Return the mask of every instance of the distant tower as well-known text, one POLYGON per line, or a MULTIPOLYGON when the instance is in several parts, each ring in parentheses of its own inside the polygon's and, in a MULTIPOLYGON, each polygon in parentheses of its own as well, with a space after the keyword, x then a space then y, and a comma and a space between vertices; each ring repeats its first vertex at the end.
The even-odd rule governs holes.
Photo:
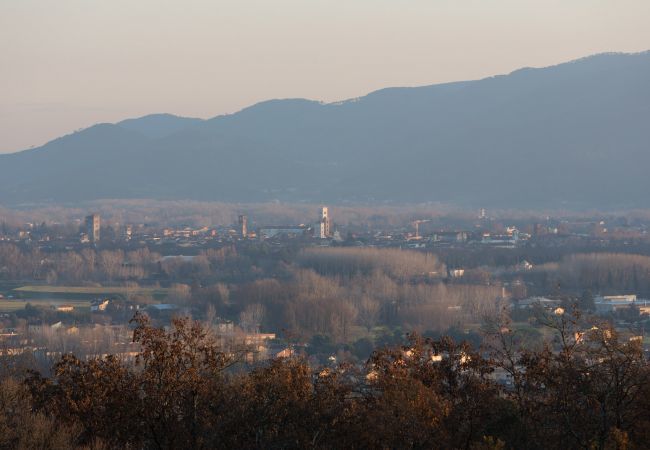
POLYGON ((485 208, 481 208, 479 212, 479 219, 486 219, 487 217, 486 209, 485 208))
POLYGON ((85 220, 86 232, 91 243, 95 243, 99 242, 100 238, 100 225, 101 227, 100 218, 100 214, 93 214, 86 217, 85 220))
POLYGON ((320 212, 320 222, 319 220, 320 238, 323 239, 330 237, 330 219, 328 209, 328 207, 322 206, 320 212))
POLYGON ((238 221, 240 228, 240 233, 243 238, 246 238, 248 234, 247 231, 247 222, 248 220, 246 215, 239 215, 238 217, 238 221))
POLYGON ((132 225, 126 225, 124 228, 124 240, 129 241, 131 240, 132 236, 132 225))

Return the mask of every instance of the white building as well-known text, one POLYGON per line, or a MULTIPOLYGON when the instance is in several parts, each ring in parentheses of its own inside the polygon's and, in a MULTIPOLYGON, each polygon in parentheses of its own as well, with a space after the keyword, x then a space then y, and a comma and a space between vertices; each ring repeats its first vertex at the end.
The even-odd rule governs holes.
POLYGON ((320 219, 316 226, 316 230, 320 238, 323 239, 330 237, 330 219, 329 214, 328 207, 324 206, 320 208, 320 219))
POLYGON ((636 295, 631 294, 629 295, 599 296, 595 297, 594 300, 597 312, 602 313, 608 313, 627 308, 633 305, 638 307, 642 313, 646 313, 650 312, 650 301, 641 299, 638 299, 636 295))

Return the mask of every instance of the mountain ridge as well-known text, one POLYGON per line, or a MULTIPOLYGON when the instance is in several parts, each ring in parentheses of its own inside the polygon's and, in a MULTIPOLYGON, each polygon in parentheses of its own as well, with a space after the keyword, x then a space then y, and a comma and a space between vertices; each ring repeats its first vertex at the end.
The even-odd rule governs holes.
POLYGON ((650 51, 633 54, 600 54, 544 68, 525 68, 494 77, 416 87, 386 88, 340 102, 327 103, 304 99, 276 99, 254 104, 235 113, 203 119, 154 114, 110 124, 99 124, 57 139, 37 148, 0 156, 0 203, 10 204, 31 201, 60 201, 108 198, 182 198, 229 201, 404 202, 437 201, 495 206, 556 205, 581 207, 612 204, 645 207, 650 203, 641 193, 650 187, 641 167, 649 163, 650 88, 645 80, 650 79, 650 51), (98 170, 107 173, 112 182, 97 182, 98 170), (610 176, 619 177, 615 187, 606 189, 610 176), (81 183, 86 188, 76 191, 72 186, 81 183))

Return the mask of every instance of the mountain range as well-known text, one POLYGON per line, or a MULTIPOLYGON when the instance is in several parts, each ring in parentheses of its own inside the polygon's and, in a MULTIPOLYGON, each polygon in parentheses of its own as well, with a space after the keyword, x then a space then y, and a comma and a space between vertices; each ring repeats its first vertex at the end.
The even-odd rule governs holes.
POLYGON ((0 203, 7 205, 39 202, 71 202, 109 198, 191 199, 242 202, 280 201, 293 202, 330 202, 335 204, 444 202, 470 206, 587 208, 592 207, 650 207, 650 52, 631 54, 601 54, 550 67, 521 69, 509 74, 477 80, 418 87, 383 89, 358 98, 332 104, 300 99, 268 100, 235 113, 206 120, 157 114, 110 124, 99 124, 52 141, 38 148, 0 155, 0 203))

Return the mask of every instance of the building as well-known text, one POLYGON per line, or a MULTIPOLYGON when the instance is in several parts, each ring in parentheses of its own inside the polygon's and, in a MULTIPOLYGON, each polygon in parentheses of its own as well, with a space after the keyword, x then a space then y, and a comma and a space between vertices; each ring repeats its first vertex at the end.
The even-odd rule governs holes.
POLYGON ((516 265, 515 268, 518 271, 530 271, 534 268, 533 264, 532 264, 526 260, 523 260, 523 261, 516 265))
POLYGON ((124 240, 129 241, 131 240, 133 231, 132 226, 133 225, 125 225, 124 230, 124 240))
POLYGON ((247 225, 248 219, 246 215, 239 215, 238 217, 238 221, 240 229, 240 234, 242 238, 246 238, 248 235, 247 225))
POLYGON ((104 300, 99 299, 101 300, 96 300, 92 302, 91 303, 91 312, 101 312, 106 311, 106 310, 110 303, 110 299, 102 299, 104 300))
POLYGON ((515 248, 519 240, 519 234, 518 230, 515 230, 510 234, 493 235, 488 232, 483 233, 481 240, 481 244, 486 245, 493 246, 499 248, 515 248))
POLYGON ((513 306, 519 309, 532 309, 536 307, 540 307, 548 311, 553 311, 557 309, 561 304, 561 300, 557 299, 551 299, 543 297, 531 297, 519 300, 514 302, 513 306))
POLYGON ((99 242, 100 238, 100 231, 101 223, 99 214, 93 214, 86 217, 85 222, 86 229, 86 233, 90 242, 95 243, 99 242))
POLYGON ((325 239, 331 236, 330 231, 330 219, 329 214, 328 207, 324 206, 320 210, 320 219, 317 225, 316 229, 319 233, 318 232, 320 239, 325 239))
POLYGON ((64 304, 62 305, 58 305, 54 307, 55 310, 59 312, 70 312, 74 311, 74 306, 69 304, 64 304))
POLYGON ((638 307, 641 313, 646 313, 650 312, 650 301, 642 299, 638 299, 636 295, 630 295, 595 296, 594 302, 598 313, 612 313, 633 306, 638 307))
POLYGON ((458 268, 454 269, 449 269, 448 271, 448 275, 452 278, 460 278, 464 276, 465 271, 466 270, 461 268, 458 268))
POLYGON ((259 238, 264 239, 268 239, 282 237, 291 238, 302 237, 308 232, 309 228, 303 225, 294 226, 290 225, 285 226, 266 226, 259 229, 259 238))
POLYGON ((467 242, 468 238, 468 233, 464 231, 442 231, 434 233, 432 239, 435 243, 444 244, 461 244, 467 242))

